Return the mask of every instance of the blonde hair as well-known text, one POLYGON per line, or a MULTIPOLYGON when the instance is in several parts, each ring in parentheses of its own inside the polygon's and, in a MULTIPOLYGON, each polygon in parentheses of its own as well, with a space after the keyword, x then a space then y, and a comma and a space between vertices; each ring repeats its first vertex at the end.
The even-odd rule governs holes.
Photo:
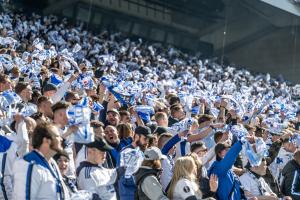
POLYGON ((186 156, 190 156, 194 160, 197 170, 196 169, 197 173, 196 177, 198 181, 202 175, 202 163, 197 154, 193 152, 191 153, 190 153, 186 156))
POLYGON ((175 164, 173 171, 173 176, 170 182, 170 186, 167 193, 169 198, 172 200, 175 187, 178 181, 183 178, 187 179, 191 181, 195 181, 196 180, 195 173, 192 172, 195 172, 197 169, 197 167, 194 160, 191 156, 186 156, 178 158, 175 164))

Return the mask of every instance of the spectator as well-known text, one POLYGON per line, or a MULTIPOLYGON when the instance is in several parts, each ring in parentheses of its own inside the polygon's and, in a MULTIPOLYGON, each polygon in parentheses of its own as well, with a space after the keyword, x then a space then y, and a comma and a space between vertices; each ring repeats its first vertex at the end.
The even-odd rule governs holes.
POLYGON ((170 184, 168 191, 168 197, 171 199, 178 199, 182 200, 189 199, 200 199, 202 198, 202 194, 198 186, 196 176, 197 167, 192 157, 187 156, 185 157, 179 157, 175 163, 173 175, 170 184))
POLYGON ((294 154, 294 159, 290 160, 284 168, 282 172, 283 179, 282 184, 282 192, 284 195, 291 196, 291 198, 296 200, 300 199, 300 150, 298 149, 294 154))
POLYGON ((161 164, 160 160, 162 159, 162 155, 160 151, 157 147, 151 147, 147 149, 146 149, 144 153, 145 158, 139 169, 135 174, 135 180, 137 187, 136 193, 135 195, 135 199, 143 199, 160 200, 164 200, 168 199, 165 195, 163 191, 162 187, 159 181, 159 177, 161 172, 162 172, 161 164))

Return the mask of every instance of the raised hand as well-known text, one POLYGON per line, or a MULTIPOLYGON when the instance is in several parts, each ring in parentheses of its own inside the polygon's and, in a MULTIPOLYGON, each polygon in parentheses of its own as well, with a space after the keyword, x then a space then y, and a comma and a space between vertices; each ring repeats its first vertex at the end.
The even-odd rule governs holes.
POLYGON ((210 191, 215 192, 217 191, 218 187, 218 179, 217 175, 213 174, 210 176, 209 184, 210 188, 210 191))

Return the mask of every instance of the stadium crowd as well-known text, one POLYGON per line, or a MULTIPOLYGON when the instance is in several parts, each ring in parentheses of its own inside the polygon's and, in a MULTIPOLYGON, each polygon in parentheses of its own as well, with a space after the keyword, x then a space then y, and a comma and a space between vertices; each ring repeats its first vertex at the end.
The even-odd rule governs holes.
POLYGON ((72 25, 65 19, 60 20, 55 16, 27 15, 15 12, 3 12, 0 16, 0 126, 0 200, 41 199, 73 199, 130 200, 137 199, 148 200, 170 199, 179 200, 214 199, 227 200, 249 199, 253 200, 300 199, 300 109, 299 105, 300 87, 271 77, 267 74, 251 74, 248 70, 219 65, 212 60, 204 60, 200 55, 188 55, 173 47, 127 38, 123 33, 110 33, 106 30, 97 35, 84 29, 84 24, 80 23, 72 25))

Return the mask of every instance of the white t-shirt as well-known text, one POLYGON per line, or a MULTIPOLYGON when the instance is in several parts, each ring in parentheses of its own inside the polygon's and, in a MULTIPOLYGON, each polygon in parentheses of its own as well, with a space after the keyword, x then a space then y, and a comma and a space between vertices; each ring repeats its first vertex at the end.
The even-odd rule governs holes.
POLYGON ((245 191, 249 192, 254 196, 267 196, 271 194, 273 192, 269 186, 262 177, 258 178, 259 179, 255 178, 254 177, 253 173, 251 176, 250 172, 246 172, 239 178, 242 185, 245 191), (262 190, 264 191, 260 191, 260 187, 262 190))
POLYGON ((198 199, 200 199, 202 198, 202 194, 196 182, 194 182, 184 178, 181 178, 176 184, 173 193, 173 200, 184 200, 188 198, 189 197, 194 196, 198 199))

